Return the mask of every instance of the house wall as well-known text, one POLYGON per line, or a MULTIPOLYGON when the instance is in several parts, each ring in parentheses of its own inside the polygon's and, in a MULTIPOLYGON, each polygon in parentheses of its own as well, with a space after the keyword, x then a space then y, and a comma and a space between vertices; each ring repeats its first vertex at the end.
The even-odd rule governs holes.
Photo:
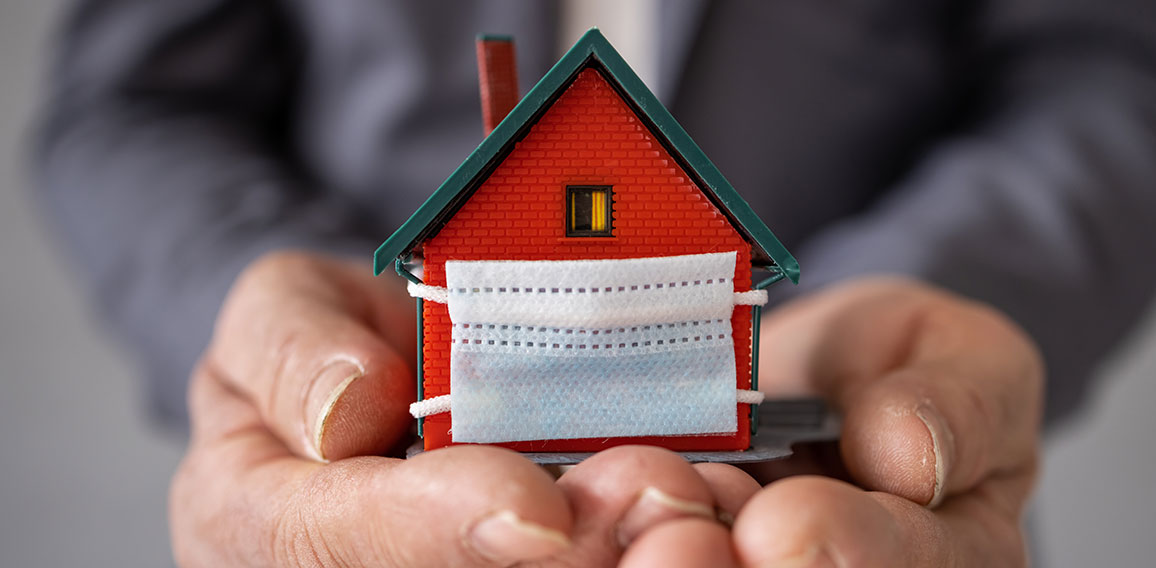
MULTIPOLYGON (((737 251, 735 289, 746 290, 751 286, 750 246, 698 188, 596 69, 585 69, 463 206, 424 247, 424 279, 428 285, 446 286, 444 267, 446 260, 544 260, 632 258, 737 251), (565 238, 565 187, 569 185, 613 185, 613 238, 565 238)), ((739 416, 738 434, 654 439, 641 438, 521 442, 508 445, 522 451, 593 451, 618 444, 644 441, 676 449, 744 449, 750 444, 747 405, 735 405, 739 416)), ((450 322, 446 306, 426 301, 424 357, 425 397, 449 394, 450 322)), ((749 388, 750 360, 750 307, 737 307, 732 318, 739 388, 749 388)), ((427 450, 449 444, 450 415, 443 414, 426 418, 424 430, 427 450)))

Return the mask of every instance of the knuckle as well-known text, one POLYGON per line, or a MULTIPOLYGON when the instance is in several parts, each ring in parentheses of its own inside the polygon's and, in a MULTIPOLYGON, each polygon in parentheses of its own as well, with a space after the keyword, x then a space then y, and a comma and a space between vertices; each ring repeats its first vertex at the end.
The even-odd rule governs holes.
MULTIPOLYGON (((317 473, 306 478, 284 505, 271 512, 268 524, 271 528, 264 546, 275 566, 360 566, 385 565, 415 566, 422 565, 419 558, 407 557, 405 543, 396 541, 394 531, 371 528, 356 542, 348 538, 348 516, 366 513, 362 509, 334 503, 333 497, 335 488, 365 469, 366 460, 359 458, 353 458, 324 466, 327 471, 324 475, 317 473)), ((372 483, 362 494, 367 501, 380 502, 372 497, 374 491, 372 483)))
POLYGON ((267 544, 270 556, 278 566, 302 567, 307 566, 335 566, 339 564, 321 533, 310 528, 314 525, 301 510, 286 510, 276 518, 267 544))
POLYGON ((261 544, 265 557, 273 559, 273 565, 293 567, 339 566, 347 565, 336 552, 338 548, 330 542, 331 532, 325 529, 324 509, 317 509, 316 504, 325 500, 324 488, 320 482, 321 477, 315 475, 306 479, 283 504, 269 510, 265 526, 269 527, 261 544))

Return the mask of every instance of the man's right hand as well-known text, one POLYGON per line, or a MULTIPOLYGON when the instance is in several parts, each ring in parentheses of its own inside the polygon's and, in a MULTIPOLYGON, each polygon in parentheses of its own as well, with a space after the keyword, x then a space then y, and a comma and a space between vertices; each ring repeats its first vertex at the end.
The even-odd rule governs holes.
POLYGON ((278 253, 258 261, 239 278, 220 312, 214 337, 191 381, 192 437, 189 450, 174 479, 170 499, 174 552, 181 566, 492 566, 554 558, 566 565, 613 565, 628 542, 665 521, 695 522, 702 550, 727 546, 728 533, 713 521, 716 506, 732 515, 759 486, 730 466, 692 467, 670 451, 629 446, 606 451, 574 468, 558 481, 514 452, 486 446, 461 446, 430 452, 408 461, 379 456, 410 441, 408 405, 414 398, 412 358, 415 348, 413 308, 398 279, 375 279, 364 266, 304 253, 278 253))

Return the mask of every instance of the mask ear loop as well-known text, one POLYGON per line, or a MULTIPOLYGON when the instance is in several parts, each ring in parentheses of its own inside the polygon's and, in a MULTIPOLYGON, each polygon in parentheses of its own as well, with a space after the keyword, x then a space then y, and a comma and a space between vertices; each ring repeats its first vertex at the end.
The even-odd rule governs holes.
POLYGON ((411 297, 420 298, 426 301, 430 301, 443 304, 448 304, 449 293, 448 288, 416 283, 410 281, 407 285, 407 290, 411 297))
POLYGON ((755 404, 753 405, 761 404, 765 399, 765 394, 759 391, 753 390, 737 389, 736 393, 737 395, 737 402, 741 404, 755 404))
POLYGON ((752 290, 743 292, 734 292, 734 305, 740 305, 762 306, 766 304, 768 300, 768 292, 765 290, 752 290))
POLYGON ((449 412, 451 411, 451 395, 443 395, 412 403, 409 408, 410 414, 415 418, 422 418, 427 416, 449 412))

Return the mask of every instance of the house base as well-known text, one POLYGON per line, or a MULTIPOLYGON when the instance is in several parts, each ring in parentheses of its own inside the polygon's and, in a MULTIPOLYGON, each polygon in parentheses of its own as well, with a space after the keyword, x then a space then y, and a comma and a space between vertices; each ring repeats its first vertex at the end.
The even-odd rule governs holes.
MULTIPOLYGON (((821 399, 785 399, 781 400, 768 400, 759 405, 758 421, 759 425, 758 432, 751 439, 751 448, 740 451, 699 451, 675 452, 691 463, 723 463, 736 464, 765 462, 788 458, 793 454, 793 446, 800 443, 831 442, 839 440, 842 424, 840 416, 830 410, 821 399)), ((594 452, 522 452, 523 457, 540 465, 574 465, 594 455, 594 452)), ((425 452, 422 440, 417 440, 406 452, 407 459, 425 452)))

